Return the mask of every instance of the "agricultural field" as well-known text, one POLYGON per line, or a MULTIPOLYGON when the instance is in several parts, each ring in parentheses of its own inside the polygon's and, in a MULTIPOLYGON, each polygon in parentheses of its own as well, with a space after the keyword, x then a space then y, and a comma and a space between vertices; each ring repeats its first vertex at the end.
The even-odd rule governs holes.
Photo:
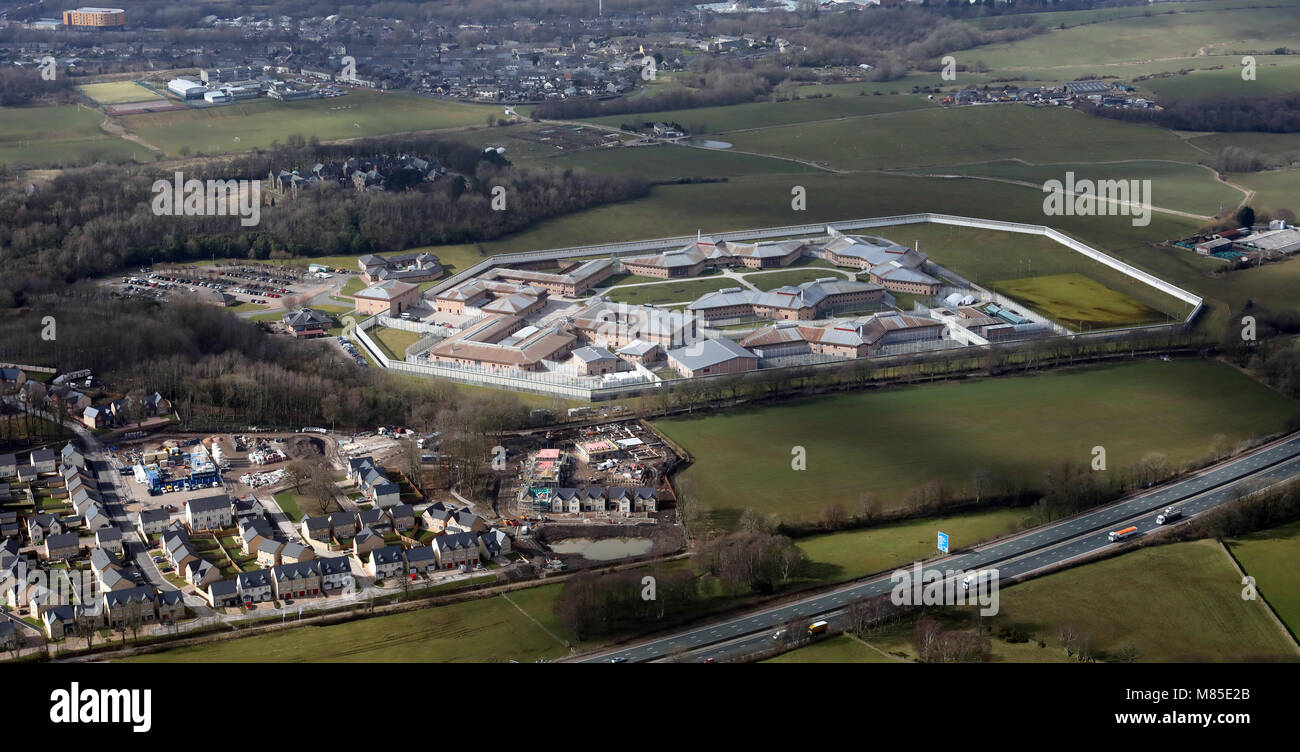
POLYGON ((511 659, 522 662, 558 658, 570 654, 562 640, 574 641, 572 635, 565 634, 552 614, 552 603, 561 586, 552 584, 500 596, 322 627, 304 627, 276 633, 176 649, 127 659, 134 662, 386 662, 403 663, 438 662, 505 662, 511 659))
MULTIPOLYGON (((1015 585, 1001 591, 1001 612, 994 620, 995 633, 1001 625, 1012 625, 1055 648, 1055 628, 1068 623, 1091 638, 1096 649, 1106 654, 1132 644, 1140 661, 1236 661, 1297 659, 1297 652, 1278 626, 1268 616, 1262 602, 1242 600, 1240 579, 1226 554, 1216 541, 1197 541, 1146 548, 1015 585)), ((1016 660, 1013 653, 1040 652, 1036 644, 1007 650, 1007 659, 1016 660)), ((1064 657, 1059 647, 1050 652, 1057 660, 1064 657)))
POLYGON ((1140 158, 1194 162, 1201 155, 1167 130, 1093 117, 1067 108, 1038 108, 1017 104, 991 105, 901 112, 865 121, 845 120, 806 124, 798 128, 768 128, 727 135, 735 150, 808 160, 840 169, 902 169, 1018 158, 1033 163, 1078 161, 1080 154, 1087 154, 1092 162, 1140 158))
POLYGON ((98 161, 116 162, 143 161, 153 157, 147 148, 101 131, 99 124, 104 118, 102 113, 83 105, 57 105, 40 107, 0 107, 0 164, 13 168, 61 167, 86 165, 98 161))
MULTIPOLYGON (((677 122, 694 134, 716 133, 846 118, 856 118, 887 113, 937 107, 924 96, 905 94, 878 96, 842 96, 827 88, 816 86, 800 86, 795 91, 804 98, 782 102, 758 102, 724 106, 648 112, 588 118, 588 122, 617 128, 625 124, 641 124, 647 122, 677 122), (814 98, 807 97, 818 94, 833 95, 814 98)), ((888 84, 876 84, 878 89, 888 84)))
POLYGON ((1069 273, 990 282, 992 288, 1027 305, 1033 310, 1075 331, 1089 331, 1168 322, 1169 316, 1078 273, 1069 273))
POLYGON ((1300 634, 1300 522, 1293 523, 1228 541, 1229 548, 1247 574, 1255 578, 1258 591, 1287 626, 1293 635, 1300 634))
POLYGON ((1211 58, 1216 64, 1207 68, 1203 58, 1190 59, 1184 67, 1195 69, 1188 73, 1154 77, 1134 84, 1138 89, 1150 92, 1162 99, 1195 99, 1234 96, 1258 96, 1284 94, 1300 90, 1300 59, 1295 56, 1256 55, 1255 80, 1243 80, 1242 75, 1241 55, 1226 55, 1218 58, 1211 58))
POLYGON ((665 144, 652 146, 609 148, 576 152, 537 161, 537 166, 555 169, 575 168, 598 174, 637 174, 649 180, 668 180, 680 178, 719 177, 734 177, 763 174, 785 174, 811 171, 815 169, 797 162, 767 157, 729 152, 730 151, 665 144))
POLYGON ((1273 213, 1280 209, 1300 212, 1300 170, 1275 170, 1249 174, 1233 174, 1228 179, 1256 192, 1256 196, 1251 203, 1257 212, 1266 212, 1273 213))
MULTIPOLYGON (((1125 661, 1125 655, 1138 662, 1265 661, 1293 661, 1300 658, 1280 628, 1269 617, 1261 602, 1241 600, 1239 579, 1227 555, 1214 541, 1196 541, 1147 548, 1001 588, 998 614, 987 620, 992 663, 1033 663, 1069 661, 1057 637, 1058 627, 1069 626, 1091 643, 1094 656, 1101 661, 1125 661), (1007 632, 1019 633, 1023 641, 1012 642, 1002 637, 1007 632)), ((901 660, 915 660, 912 619, 865 637, 866 644, 901 660)), ((935 614, 946 629, 978 630, 975 609, 950 609, 935 614)), ((788 662, 800 662, 804 655, 813 655, 804 647, 786 654, 788 662)))
POLYGON ((106 83, 88 84, 76 88, 84 95, 100 105, 108 105, 151 100, 162 98, 157 92, 140 85, 133 81, 115 81, 106 83))
POLYGON ((691 302, 703 295, 723 288, 735 286, 735 281, 724 278, 715 279, 697 279, 666 282, 661 284, 649 284, 638 286, 623 286, 611 288, 605 295, 611 302, 634 304, 653 304, 658 305, 674 303, 691 302))
POLYGON ((1137 63, 1146 60, 1244 52, 1266 53, 1295 42, 1291 29, 1295 16, 1294 7, 1238 7, 1229 13, 1167 12, 1152 9, 1146 14, 1104 22, 1090 23, 1010 42, 985 46, 958 56, 959 63, 965 58, 978 61, 999 72, 1029 71, 1073 64, 1137 63))
MULTIPOLYGON (((1244 193, 1218 181, 1213 170, 1198 165, 1138 160, 1115 164, 1068 163, 1031 165, 1009 160, 982 164, 961 165, 941 168, 943 174, 985 177, 1026 182, 1039 189, 1047 180, 1065 181, 1066 172, 1073 172, 1076 180, 1150 180, 1152 206, 1208 216, 1233 211, 1245 197, 1244 193)), ((909 171, 918 174, 931 173, 932 169, 909 171)), ((971 184, 970 190, 979 190, 978 184, 971 184)))
POLYGON ((290 135, 299 135, 308 140, 314 136, 323 141, 368 137, 400 132, 442 130, 483 124, 488 114, 498 112, 496 108, 369 91, 355 91, 343 97, 289 102, 262 101, 238 103, 226 106, 120 116, 118 121, 145 141, 160 148, 169 156, 240 152, 255 148, 269 148, 273 142, 285 143, 290 135))
POLYGON ((681 494, 705 508, 710 524, 731 529, 747 506, 789 520, 815 520, 830 503, 855 511, 868 493, 885 512, 909 510, 908 492, 936 479, 962 494, 975 470, 1023 482, 1030 491, 1039 487, 1045 470, 1055 462, 1088 460, 1093 446, 1105 445, 1111 469, 1131 466, 1151 452, 1163 453, 1175 465, 1207 456, 1212 437, 1220 433, 1233 442, 1281 432, 1298 404, 1223 364, 1200 361, 1146 361, 1123 365, 839 395, 712 415, 661 420, 655 425, 694 456, 694 462, 677 476, 681 494), (806 450, 806 471, 791 470, 791 450, 798 445, 806 450))

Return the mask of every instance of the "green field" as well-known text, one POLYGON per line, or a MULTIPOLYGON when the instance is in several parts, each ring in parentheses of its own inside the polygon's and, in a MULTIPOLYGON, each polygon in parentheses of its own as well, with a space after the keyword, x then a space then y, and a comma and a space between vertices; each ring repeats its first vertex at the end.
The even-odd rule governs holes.
POLYGON ((636 286, 621 286, 612 288, 604 295, 612 302, 635 304, 651 304, 660 305, 673 303, 692 302, 703 295, 723 288, 736 286, 735 280, 722 278, 694 279, 636 286))
POLYGON ((752 273, 745 275, 746 281, 754 285, 760 290, 769 291, 784 286, 794 286, 822 278, 831 277, 838 279, 850 278, 852 274, 837 272, 822 268, 807 268, 780 272, 766 273, 752 273))
POLYGON ((1124 365, 840 395, 699 417, 673 418, 655 424, 694 456, 694 462, 677 477, 681 494, 706 509, 713 524, 729 529, 747 506, 789 520, 816 518, 827 504, 837 503, 852 512, 868 492, 887 510, 907 510, 907 491, 937 479, 964 494, 973 472, 981 468, 997 476, 1022 480, 1029 489, 1038 488, 1047 466, 1063 461, 1088 462, 1093 446, 1105 446, 1110 469, 1132 466, 1150 452, 1162 452, 1175 464, 1206 456, 1212 436, 1221 433, 1233 441, 1281 432, 1297 404, 1228 367, 1207 361, 1145 361, 1124 365), (807 470, 791 470, 792 447, 806 449, 807 470))
MULTIPOLYGON (((570 651, 502 596, 321 627, 309 627, 139 656, 128 660, 141 662, 276 663, 307 662, 390 662, 408 664, 428 662, 525 662, 563 657, 570 651)), ((510 599, 558 637, 572 641, 551 614, 551 603, 561 586, 553 584, 509 594, 510 599)))
POLYGON ((151 153, 144 147, 105 133, 98 127, 104 116, 98 111, 83 105, 58 105, 41 107, 0 107, 0 163, 13 168, 64 167, 85 165, 98 161, 121 162, 151 158, 151 153))
POLYGON ((1300 634, 1300 521, 1226 542, 1247 574, 1255 578, 1259 595, 1265 599, 1294 635, 1300 634))
MULTIPOLYGON (((1075 173, 1075 180, 1151 180, 1150 200, 1153 206, 1209 216, 1233 210, 1245 197, 1244 193, 1217 181, 1213 170, 1198 165, 1140 160, 1118 164, 1065 163, 1057 164, 1029 165, 1014 161, 1006 161, 945 167, 940 170, 943 174, 977 176, 1028 182, 1037 187, 1049 180, 1065 180, 1067 171, 1075 173)), ((980 184, 973 182, 969 190, 980 190, 980 184)), ((936 171, 932 168, 911 172, 928 173, 936 171)))
POLYGON ((133 81, 117 81, 111 82, 85 85, 78 87, 78 91, 97 103, 103 105, 145 101, 163 98, 157 92, 140 85, 133 81))
POLYGON ((1300 90, 1300 57, 1292 56, 1256 55, 1255 80, 1243 80, 1242 75, 1241 55, 1228 55, 1211 59, 1213 66, 1207 66, 1203 58, 1189 60, 1185 67, 1198 69, 1183 75, 1172 75, 1147 79, 1136 84, 1139 88, 1148 90, 1163 99, 1193 99, 1234 96, 1259 96, 1285 94, 1300 90))
POLYGON ((343 97, 287 102, 260 100, 226 106, 121 116, 117 119, 127 128, 171 156, 181 155, 183 151, 194 154, 221 154, 269 147, 275 142, 285 143, 290 135, 315 136, 323 141, 365 137, 412 131, 438 130, 483 124, 487 115, 499 112, 496 108, 369 91, 355 91, 343 97))
MULTIPOLYGON (((1111 653, 1128 643, 1136 647, 1142 661, 1211 661, 1296 660, 1296 651, 1268 616, 1262 603, 1242 600, 1240 579, 1227 556, 1215 541, 1196 541, 1143 549, 1012 586, 1001 593, 1001 610, 994 625, 1012 624, 1055 647, 1055 628, 1067 623, 1091 637, 1098 650, 1111 653)), ((1036 644, 1006 651, 1011 661, 1016 653, 1040 653, 1036 644)), ((1065 658, 1060 648, 1050 651, 1054 660, 1065 658)))
POLYGON ((936 533, 941 530, 949 534, 953 550, 1017 532, 1029 522, 1027 509, 998 508, 979 512, 910 520, 868 528, 800 538, 797 545, 808 555, 811 578, 826 583, 845 581, 909 565, 914 561, 927 559, 936 555, 936 533))
POLYGON ((841 169, 900 169, 1019 158, 1034 163, 1079 161, 1079 154, 1087 154, 1091 162, 1140 158, 1194 162, 1201 155, 1167 130, 1092 117, 1066 108, 1037 108, 1014 104, 900 112, 871 120, 845 120, 808 124, 795 128, 770 128, 727 135, 736 150, 809 160, 841 169))
POLYGON ((612 148, 584 151, 533 161, 525 160, 522 164, 535 164, 540 167, 560 169, 572 167, 598 174, 636 174, 651 180, 663 180, 698 177, 730 177, 759 174, 807 172, 813 169, 805 165, 787 160, 710 149, 665 144, 656 146, 612 148))
MULTIPOLYGON (((935 107, 926 97, 914 95, 877 96, 836 96, 778 102, 759 102, 725 106, 626 114, 586 119, 591 122, 612 127, 619 127, 625 123, 637 124, 661 121, 680 123, 694 133, 723 133, 740 129, 760 128, 850 117, 855 117, 935 107)), ((818 86, 797 88, 799 96, 835 92, 818 86)))
POLYGON ((1250 204, 1258 211, 1274 212, 1279 209, 1287 209, 1293 211, 1300 211, 1300 170, 1278 170, 1242 175, 1230 175, 1230 180, 1257 192, 1250 204))
POLYGON ((381 347, 390 359, 405 360, 406 349, 417 342, 421 337, 420 333, 384 327, 376 327, 368 331, 372 340, 381 347))
POLYGON ((1026 304, 1033 310, 1075 331, 1087 331, 1168 322, 1168 316, 1081 274, 1071 273, 990 282, 990 286, 997 291, 1026 304))
POLYGON ((979 60, 989 67, 1000 72, 1031 70, 1067 65, 1137 62, 1154 59, 1243 52, 1271 52, 1276 48, 1295 44, 1295 35, 1291 31, 1295 18, 1294 6, 1239 7, 1231 12, 1201 13, 1171 13, 1153 9, 1146 14, 1058 30, 1009 43, 995 44, 964 52, 958 56, 959 62, 979 60))

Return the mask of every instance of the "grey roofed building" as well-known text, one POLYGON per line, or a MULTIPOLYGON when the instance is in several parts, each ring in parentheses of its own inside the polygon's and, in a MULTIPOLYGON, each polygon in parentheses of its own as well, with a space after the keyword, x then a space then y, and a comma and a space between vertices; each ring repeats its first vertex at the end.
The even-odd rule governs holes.
POLYGON ((56 457, 55 453, 52 449, 46 448, 42 448, 33 451, 31 454, 31 465, 35 466, 41 464, 46 464, 56 462, 56 457))
POLYGON ((398 545, 392 545, 374 549, 371 553, 374 562, 379 566, 393 564, 404 561, 404 551, 402 547, 398 545))
POLYGON ((413 547, 405 552, 407 564, 412 567, 426 566, 437 560, 432 546, 427 545, 419 546, 413 547))
POLYGON ((285 315, 282 319, 285 324, 296 329, 326 329, 332 326, 332 320, 328 315, 310 308, 306 307, 285 315))
POLYGON ((143 585, 135 587, 112 591, 108 591, 104 593, 105 604, 109 609, 134 603, 144 603, 156 600, 154 589, 150 586, 143 585))
POLYGON ((137 516, 137 524, 144 526, 161 522, 164 523, 170 520, 170 514, 166 509, 159 508, 157 509, 142 509, 137 516))
POLYGON ((79 547, 80 543, 80 536, 74 532, 47 537, 45 542, 48 549, 50 550, 75 546, 79 547))
POLYGON ((282 582, 293 581, 321 575, 320 565, 314 560, 301 562, 282 564, 271 568, 271 576, 276 580, 282 582))
POLYGON ((431 545, 436 547, 441 551, 448 552, 467 549, 476 549, 478 546, 478 534, 471 531, 467 531, 453 534, 439 536, 431 540, 431 545))
POLYGON ((572 356, 586 363, 590 363, 605 360, 616 360, 616 356, 606 348, 595 346, 583 346, 572 351, 572 356))
POLYGON ((271 586, 270 574, 266 569, 253 570, 255 571, 242 572, 237 575, 237 580, 240 590, 249 589, 256 589, 271 586))
POLYGON ((281 556, 289 558, 298 559, 302 558, 303 554, 310 550, 314 552, 315 550, 301 544, 290 542, 285 542, 280 551, 281 556))
POLYGON ((757 359, 753 353, 731 340, 724 338, 704 340, 695 344, 670 350, 668 356, 692 372, 719 364, 740 357, 757 359))
POLYGON ((219 580, 214 582, 209 585, 209 591, 216 600, 225 597, 233 598, 238 593, 238 586, 236 580, 231 579, 227 580, 219 580))
POLYGON ((230 509, 231 505, 229 496, 224 493, 215 495, 192 499, 187 502, 189 509, 196 513, 216 511, 223 509, 230 509))
POLYGON ((101 545, 105 543, 120 542, 123 540, 123 534, 121 530, 115 527, 112 526, 100 529, 95 532, 95 536, 97 543, 101 545))
POLYGON ((343 556, 329 556, 327 557, 321 557, 314 560, 318 565, 323 576, 336 575, 343 574, 351 572, 351 566, 347 557, 343 556))

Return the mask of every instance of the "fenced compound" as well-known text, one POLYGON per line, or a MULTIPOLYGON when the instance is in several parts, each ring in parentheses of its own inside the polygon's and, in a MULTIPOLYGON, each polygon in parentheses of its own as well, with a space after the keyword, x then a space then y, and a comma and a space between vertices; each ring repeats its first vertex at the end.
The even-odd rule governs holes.
MULTIPOLYGON (((719 375, 682 379, 670 379, 604 386, 589 378, 563 374, 508 371, 488 367, 425 362, 414 355, 436 341, 427 325, 375 315, 359 323, 354 333, 376 362, 384 367, 427 377, 592 402, 643 395, 692 383, 735 377, 719 375), (408 350, 405 360, 392 360, 373 342, 366 331, 380 325, 427 334, 408 350)), ((806 236, 826 236, 827 227, 842 232, 900 225, 930 223, 1043 236, 1187 304, 1191 310, 1182 321, 1079 333, 1073 333, 1022 305, 948 272, 943 281, 977 291, 982 299, 1025 311, 1033 321, 1047 325, 1058 337, 1091 342, 1122 338, 1130 333, 1182 332, 1204 310, 1204 299, 1046 226, 933 213, 910 214, 710 234, 716 240, 747 241, 806 236)), ((497 255, 485 259, 428 289, 425 294, 432 297, 494 267, 606 254, 609 258, 677 247, 696 241, 695 235, 657 239, 497 255)), ((908 343, 890 348, 869 359, 873 365, 888 366, 891 360, 957 347, 975 352, 987 350, 988 346, 965 346, 930 343, 908 343)), ((850 360, 795 357, 771 358, 761 369, 792 367, 813 368, 842 365, 850 360)), ((998 341, 999 346, 1045 341, 1042 335, 998 341)))

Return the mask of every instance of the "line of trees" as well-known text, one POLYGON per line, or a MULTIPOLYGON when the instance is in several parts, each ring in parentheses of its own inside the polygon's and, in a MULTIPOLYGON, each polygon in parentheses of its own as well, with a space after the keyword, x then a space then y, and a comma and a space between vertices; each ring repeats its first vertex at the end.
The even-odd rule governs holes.
POLYGON ((701 570, 719 578, 724 588, 731 592, 753 591, 760 593, 771 593, 800 575, 807 566, 807 555, 787 536, 751 531, 740 531, 708 540, 699 549, 697 564, 701 570))
POLYGON ((1285 133, 1300 132, 1300 92, 1276 95, 1211 97, 1191 100, 1171 100, 1162 104, 1162 109, 1140 109, 1101 107, 1086 103, 1079 105, 1080 110, 1097 116, 1130 122, 1144 123, 1177 130, 1228 132, 1256 132, 1285 133))

